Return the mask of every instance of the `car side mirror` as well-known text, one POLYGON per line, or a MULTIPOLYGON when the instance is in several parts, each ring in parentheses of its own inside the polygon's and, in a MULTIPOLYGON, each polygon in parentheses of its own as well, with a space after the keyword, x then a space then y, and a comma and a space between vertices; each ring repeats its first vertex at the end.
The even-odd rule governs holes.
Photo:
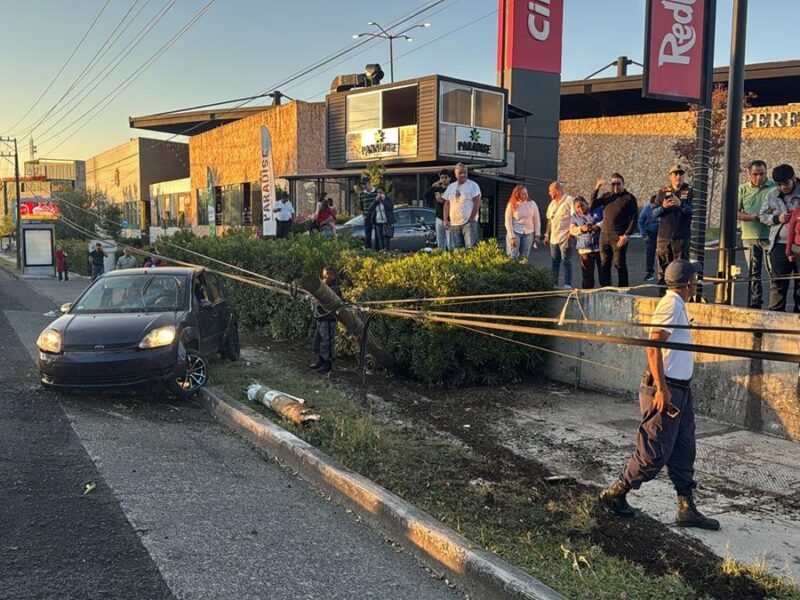
POLYGON ((72 303, 65 303, 60 306, 60 312, 66 314, 70 309, 72 305, 72 303))
POLYGON ((209 309, 213 306, 211 301, 206 299, 201 299, 199 305, 200 309, 209 309))

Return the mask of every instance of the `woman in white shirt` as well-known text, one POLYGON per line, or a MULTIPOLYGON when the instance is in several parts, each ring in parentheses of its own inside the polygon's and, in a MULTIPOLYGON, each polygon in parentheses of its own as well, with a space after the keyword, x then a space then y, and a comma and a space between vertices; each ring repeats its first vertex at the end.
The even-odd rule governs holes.
POLYGON ((505 222, 507 255, 516 260, 527 261, 529 254, 534 242, 539 243, 541 231, 541 221, 538 206, 531 200, 527 188, 522 185, 517 185, 512 192, 505 213, 505 222))

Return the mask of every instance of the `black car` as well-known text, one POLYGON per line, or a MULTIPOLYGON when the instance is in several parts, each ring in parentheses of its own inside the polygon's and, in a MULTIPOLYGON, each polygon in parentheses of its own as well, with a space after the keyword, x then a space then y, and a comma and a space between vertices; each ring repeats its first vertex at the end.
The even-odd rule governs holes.
POLYGON ((239 359, 239 331, 235 313, 221 282, 215 275, 201 269, 172 267, 114 270, 95 280, 74 303, 62 306, 64 314, 43 330, 37 341, 39 351, 38 366, 44 387, 65 388, 108 388, 163 384, 179 396, 191 396, 208 380, 208 355, 217 352, 229 360, 239 359))
MULTIPOLYGON (((395 206, 395 232, 391 242, 390 249, 405 252, 419 251, 435 244, 435 224, 436 214, 434 209, 420 207, 404 206, 395 206), (427 226, 420 223, 420 218, 427 226)), ((363 216, 356 216, 337 228, 337 235, 350 235, 364 239, 365 235, 363 216)))

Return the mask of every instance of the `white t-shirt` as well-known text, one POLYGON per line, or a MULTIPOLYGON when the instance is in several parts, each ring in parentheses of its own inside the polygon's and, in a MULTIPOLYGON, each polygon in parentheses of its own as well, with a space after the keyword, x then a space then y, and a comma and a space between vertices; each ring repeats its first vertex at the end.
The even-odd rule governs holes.
MULTIPOLYGON (((679 325, 688 326, 689 322, 684 301, 674 290, 667 290, 665 296, 661 298, 656 307, 651 322, 661 326, 651 328, 651 331, 661 329, 669 334, 668 341, 678 343, 692 344, 691 333, 688 329, 677 329, 668 327, 668 325, 679 325)), ((674 379, 687 380, 692 378, 694 364, 694 353, 688 350, 662 349, 664 372, 665 376, 674 379)))
POLYGON ((563 243, 569 238, 569 226, 571 218, 574 213, 574 200, 571 195, 564 194, 559 201, 551 200, 546 211, 546 217, 550 224, 550 230, 549 243, 554 245, 563 243))
POLYGON ((462 185, 456 181, 450 184, 444 192, 443 197, 449 201, 449 219, 451 225, 458 226, 466 224, 470 218, 474 205, 474 198, 481 196, 481 191, 477 183, 468 178, 462 185))
POLYGON ((277 220, 283 222, 290 221, 294 212, 293 204, 289 201, 285 202, 281 201, 277 201, 275 208, 278 213, 277 220))

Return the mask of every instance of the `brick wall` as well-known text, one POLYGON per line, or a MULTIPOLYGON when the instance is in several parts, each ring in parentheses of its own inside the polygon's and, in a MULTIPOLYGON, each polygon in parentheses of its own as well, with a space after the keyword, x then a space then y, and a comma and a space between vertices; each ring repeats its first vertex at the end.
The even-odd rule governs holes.
MULTIPOLYGON (((670 148, 677 140, 695 136, 694 123, 689 112, 681 112, 588 119, 562 120, 560 124, 559 175, 570 194, 590 195, 598 177, 608 178, 612 172, 619 171, 625 178, 628 189, 635 195, 641 204, 667 182, 667 169, 678 160, 670 148)), ((769 169, 783 162, 793 164, 800 172, 800 117, 797 125, 790 127, 750 127, 743 130, 742 155, 743 166, 753 159, 760 158, 767 162, 769 169)), ((792 112, 793 106, 746 108, 745 115, 753 115, 753 124, 758 124, 758 114, 784 113, 792 112)), ((721 180, 717 184, 710 215, 712 225, 719 223, 721 180)), ((769 125, 770 120, 763 117, 759 123, 769 125)), ((743 170, 741 181, 747 180, 743 170)))

